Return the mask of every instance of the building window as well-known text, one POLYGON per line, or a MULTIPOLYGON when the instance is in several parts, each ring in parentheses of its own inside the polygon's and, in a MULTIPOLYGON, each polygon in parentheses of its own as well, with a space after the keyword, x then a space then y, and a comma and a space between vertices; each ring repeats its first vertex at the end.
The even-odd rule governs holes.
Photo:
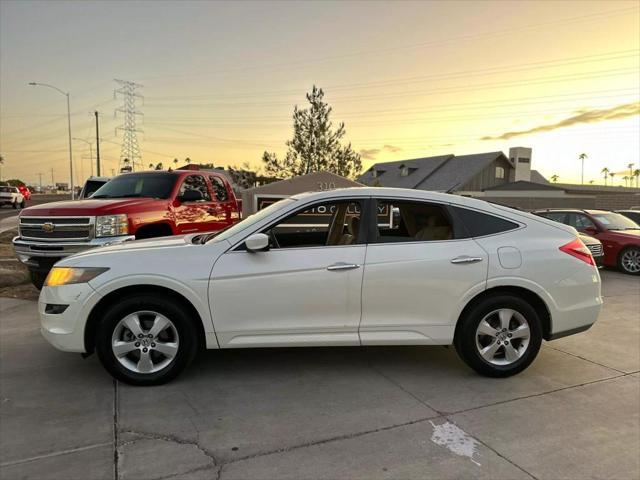
POLYGON ((518 159, 518 163, 530 163, 530 159, 528 158, 523 157, 519 157, 518 159))
POLYGON ((401 176, 408 176, 409 174, 409 168, 406 166, 401 166, 401 176))
POLYGON ((376 168, 372 169, 372 176, 373 178, 377 178, 378 174, 376 169, 374 169, 376 168))
POLYGON ((498 179, 504 179, 505 177, 505 170, 503 167, 497 166, 496 169, 495 173, 495 177, 498 179))

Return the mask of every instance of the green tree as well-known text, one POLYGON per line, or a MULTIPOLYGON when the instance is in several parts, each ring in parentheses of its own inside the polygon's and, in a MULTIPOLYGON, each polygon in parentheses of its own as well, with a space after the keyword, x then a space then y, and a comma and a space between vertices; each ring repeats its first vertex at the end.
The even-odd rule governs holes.
POLYGON ((8 185, 16 187, 24 186, 26 185, 22 180, 18 179, 10 179, 5 182, 8 184, 8 185))
POLYGON ((557 183, 557 182, 559 178, 560 177, 556 174, 555 174, 550 177, 550 178, 553 183, 557 183))
POLYGON ((635 177, 636 188, 638 188, 639 184, 640 173, 640 169, 635 169, 633 172, 633 177, 635 177))
POLYGON ((601 171, 601 172, 604 176, 605 187, 607 185, 607 181, 608 175, 610 171, 607 167, 604 167, 601 171))
POLYGON ((262 157, 265 172, 276 177, 285 178, 321 171, 328 171, 349 178, 355 178, 360 172, 362 165, 360 155, 353 150, 350 143, 343 147, 340 142, 346 133, 344 123, 340 123, 335 130, 330 119, 332 109, 324 100, 324 91, 314 85, 311 92, 306 94, 306 98, 310 105, 308 109, 301 109, 295 106, 293 116, 293 138, 286 142, 288 150, 284 158, 280 160, 275 153, 265 151, 262 157))

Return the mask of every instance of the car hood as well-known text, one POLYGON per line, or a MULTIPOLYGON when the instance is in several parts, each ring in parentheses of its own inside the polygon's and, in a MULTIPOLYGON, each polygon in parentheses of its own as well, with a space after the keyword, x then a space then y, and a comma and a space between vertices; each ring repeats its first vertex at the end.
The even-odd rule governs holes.
POLYGON ((69 200, 50 203, 29 207, 21 211, 21 216, 88 216, 123 213, 123 211, 133 207, 138 207, 147 205, 151 206, 164 201, 151 198, 124 198, 120 199, 88 199, 75 201, 69 200))
POLYGON ((635 229, 633 230, 608 230, 607 233, 614 236, 619 238, 640 240, 640 229, 635 229))

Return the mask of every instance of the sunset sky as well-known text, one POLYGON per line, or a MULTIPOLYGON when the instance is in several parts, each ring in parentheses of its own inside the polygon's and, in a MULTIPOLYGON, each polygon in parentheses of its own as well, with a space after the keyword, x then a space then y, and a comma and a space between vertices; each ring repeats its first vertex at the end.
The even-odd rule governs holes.
MULTIPOLYGON (((51 168, 56 181, 69 181, 65 98, 50 89, 27 86, 30 81, 49 83, 71 93, 72 136, 94 140, 92 110, 100 110, 103 163, 108 174, 118 166, 121 137, 115 130, 123 118, 114 114, 123 101, 114 97, 115 77, 143 84, 139 138, 144 164, 163 162, 167 167, 174 157, 225 166, 248 162, 257 167, 264 149, 282 154, 291 135, 291 115, 295 104, 304 106, 304 94, 315 84, 325 89, 325 98, 333 107, 333 121, 346 123, 347 139, 362 155, 365 168, 376 162, 452 153, 459 155, 509 149, 512 145, 533 147, 533 167, 546 176, 559 175, 559 182, 580 182, 579 153, 586 153, 585 179, 602 183, 602 167, 618 173, 614 183, 620 184, 630 162, 640 169, 640 3, 636 1, 568 2, 255 2, 34 2, 0 1, 0 151, 5 159, 1 177, 37 183, 40 172, 44 183, 51 182, 51 168)), ((87 145, 74 141, 74 157, 80 183, 90 172, 87 145)))

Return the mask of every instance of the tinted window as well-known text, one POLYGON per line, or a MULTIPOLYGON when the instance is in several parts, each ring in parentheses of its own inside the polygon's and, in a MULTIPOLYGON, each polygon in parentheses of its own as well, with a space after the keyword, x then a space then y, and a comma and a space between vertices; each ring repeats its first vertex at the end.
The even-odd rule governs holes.
POLYGON ((640 224, 640 211, 626 211, 621 213, 623 215, 637 223, 640 224))
POLYGON ((82 198, 86 198, 90 196, 106 183, 106 182, 102 181, 92 180, 88 180, 85 184, 85 185, 82 192, 82 198))
POLYGON ((452 224, 446 212, 442 206, 419 202, 377 200, 377 235, 373 242, 380 243, 426 241, 436 241, 452 239, 454 237, 452 224))
POLYGON ((179 192, 179 197, 181 197, 188 191, 192 190, 200 192, 202 196, 205 201, 210 201, 211 197, 208 190, 204 176, 198 175, 190 175, 184 179, 179 192))
POLYGON ((470 236, 475 237, 499 233, 518 228, 518 224, 503 219, 492 215, 464 208, 457 207, 453 207, 456 215, 470 236))
POLYGON ((539 215, 554 221, 561 223, 565 223, 565 219, 566 215, 564 212, 546 212, 548 213, 543 213, 539 214, 539 215))
POLYGON ((358 244, 360 235, 360 228, 361 206, 359 202, 342 201, 325 203, 305 208, 268 229, 264 232, 270 236, 272 240, 271 248, 294 248, 345 245, 358 244))
POLYGON ((566 224, 570 225, 578 230, 583 230, 588 227, 596 227, 593 223, 586 215, 577 213, 568 213, 567 216, 566 224))
POLYGON ((174 186, 176 179, 175 175, 167 174, 137 174, 127 174, 116 177, 104 185, 95 192, 92 198, 112 198, 137 197, 168 198, 174 186))
POLYGON ((214 176, 209 176, 210 180, 212 184, 215 195, 217 200, 221 202, 224 202, 228 200, 228 193, 225 185, 223 181, 218 177, 214 176))

